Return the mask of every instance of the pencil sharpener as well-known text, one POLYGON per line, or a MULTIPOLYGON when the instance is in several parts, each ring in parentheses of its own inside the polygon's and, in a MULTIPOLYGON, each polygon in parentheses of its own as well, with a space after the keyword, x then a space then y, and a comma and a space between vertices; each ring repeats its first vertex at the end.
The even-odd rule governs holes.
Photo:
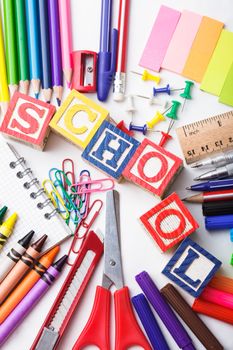
POLYGON ((72 52, 73 70, 73 75, 71 84, 71 88, 84 93, 96 92, 96 88, 97 66, 97 53, 93 51, 81 50, 72 52))

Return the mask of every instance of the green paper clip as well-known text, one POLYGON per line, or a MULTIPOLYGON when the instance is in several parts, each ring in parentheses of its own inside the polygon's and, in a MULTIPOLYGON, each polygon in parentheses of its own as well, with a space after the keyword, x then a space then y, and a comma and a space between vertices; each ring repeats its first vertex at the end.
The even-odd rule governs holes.
POLYGON ((174 120, 177 120, 178 119, 177 115, 178 109, 181 104, 179 101, 173 100, 172 103, 171 109, 169 113, 166 114, 166 116, 174 120))

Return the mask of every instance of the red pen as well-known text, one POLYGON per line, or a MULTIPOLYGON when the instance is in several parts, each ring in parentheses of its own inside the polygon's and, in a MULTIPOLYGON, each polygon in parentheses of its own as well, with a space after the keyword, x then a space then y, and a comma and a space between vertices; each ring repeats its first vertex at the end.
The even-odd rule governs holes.
POLYGON ((126 70, 127 43, 128 39, 128 30, 129 14, 130 0, 120 0, 119 6, 118 27, 118 40, 117 59, 117 63, 115 76, 113 88, 114 96, 114 101, 123 101, 125 92, 126 70))
POLYGON ((207 192, 200 193, 200 194, 185 198, 182 200, 189 202, 196 203, 211 202, 216 201, 220 201, 233 200, 233 191, 231 188, 230 190, 226 190, 207 192))

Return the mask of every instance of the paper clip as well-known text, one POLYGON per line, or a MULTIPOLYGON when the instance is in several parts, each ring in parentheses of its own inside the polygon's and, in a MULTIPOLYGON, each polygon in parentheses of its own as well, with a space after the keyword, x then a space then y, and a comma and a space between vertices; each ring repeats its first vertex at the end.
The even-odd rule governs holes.
POLYGON ((112 179, 108 178, 104 178, 104 179, 95 180, 91 180, 78 183, 74 184, 71 185, 71 188, 77 188, 78 186, 77 192, 73 192, 76 194, 91 193, 98 192, 102 192, 110 190, 114 188, 114 182, 112 179), (79 188, 80 185, 90 185, 90 187, 82 187, 81 191, 79 188), (110 185, 105 187, 105 182, 108 182, 112 184, 110 185))
POLYGON ((56 168, 51 168, 49 171, 49 179, 51 180, 55 187, 56 187, 56 182, 57 180, 55 176, 56 171, 60 169, 56 168))
MULTIPOLYGON (((74 183, 75 183, 75 178, 74 163, 72 159, 67 158, 62 161, 62 170, 65 175, 69 178, 70 176, 70 180, 71 184, 74 183), (70 168, 70 170, 66 170, 66 168, 70 168), (68 164, 70 165, 67 165, 68 164)), ((63 179, 63 184, 66 190, 68 190, 67 185, 65 181, 65 179, 63 179)))
MULTIPOLYGON (((84 219, 87 215, 87 212, 89 207, 90 195, 90 193, 83 193, 83 190, 81 195, 80 193, 81 200, 83 205, 81 209, 80 207, 80 213, 84 219)), ((87 170, 82 170, 80 173, 79 183, 80 181, 82 184, 80 187, 80 189, 81 191, 83 186, 84 186, 85 189, 89 187, 91 185, 85 184, 83 185, 83 182, 87 181, 91 181, 90 172, 87 170)))
MULTIPOLYGON (((86 220, 82 220, 77 227, 74 233, 74 236, 68 253, 69 259, 72 252, 76 255, 78 254, 81 247, 89 231, 99 214, 103 206, 103 201, 99 199, 98 199, 93 202, 88 211, 86 218, 86 220), (82 240, 82 242, 78 249, 76 251, 75 247, 78 240, 82 240)), ((73 263, 70 263, 68 258, 67 263, 70 267, 71 265, 72 267, 73 263)))

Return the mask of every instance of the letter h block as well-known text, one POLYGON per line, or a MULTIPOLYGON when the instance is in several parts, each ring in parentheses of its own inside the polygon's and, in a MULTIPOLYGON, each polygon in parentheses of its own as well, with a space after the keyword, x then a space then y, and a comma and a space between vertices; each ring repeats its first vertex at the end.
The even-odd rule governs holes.
POLYGON ((146 138, 145 138, 140 145, 128 164, 123 173, 124 177, 154 194, 159 197, 163 197, 165 193, 174 179, 179 173, 183 167, 183 161, 179 158, 173 154, 167 151, 163 148, 157 145, 153 142, 146 138))
POLYGON ((50 131, 49 123, 56 110, 54 106, 26 95, 16 91, 11 101, 0 128, 0 131, 7 136, 21 141, 37 149, 42 150, 47 142, 50 131))
POLYGON ((106 173, 110 176, 119 181, 121 177, 122 173, 124 169, 135 152, 140 143, 136 140, 123 132, 118 128, 106 121, 104 121, 82 154, 82 157, 95 166, 106 173))
POLYGON ((189 238, 186 238, 180 245, 171 259, 165 267, 162 272, 165 275, 179 286, 189 293, 194 297, 198 297, 220 267, 222 262, 215 257, 199 245, 193 241, 189 238))
POLYGON ((143 215, 139 219, 142 224, 146 230, 164 253, 166 251, 182 240, 187 236, 195 231, 199 226, 183 203, 180 199, 176 193, 172 193, 172 194, 151 209, 143 215))

